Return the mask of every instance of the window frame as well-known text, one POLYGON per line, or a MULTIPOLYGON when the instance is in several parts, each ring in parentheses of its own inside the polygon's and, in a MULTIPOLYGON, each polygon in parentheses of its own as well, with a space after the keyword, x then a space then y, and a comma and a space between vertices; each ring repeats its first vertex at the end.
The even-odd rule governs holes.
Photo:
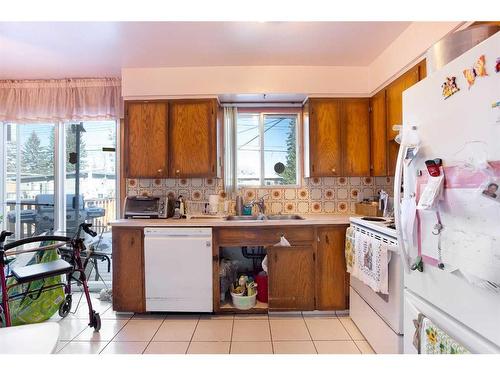
POLYGON ((260 183, 257 185, 240 185, 238 182, 238 125, 236 122, 235 130, 234 144, 235 154, 234 171, 236 183, 236 189, 261 189, 265 188, 269 189, 278 188, 298 188, 302 187, 303 171, 303 162, 302 153, 303 149, 302 134, 302 109, 298 107, 287 107, 265 108, 248 107, 244 108, 238 107, 238 116, 241 114, 259 114, 259 133, 260 143, 259 147, 260 157, 260 183), (265 153, 264 130, 264 117, 267 115, 295 115, 296 117, 296 177, 296 184, 270 185, 265 185, 265 153))
MULTIPOLYGON (((65 142, 66 136, 66 124, 75 122, 82 122, 79 120, 59 120, 51 122, 42 122, 45 124, 50 124, 54 126, 54 230, 57 232, 64 232, 66 228, 66 191, 65 182, 66 172, 65 168, 66 164, 66 146, 65 142)), ((0 152, 0 215, 3 219, 0 223, 0 231, 7 228, 5 204, 6 198, 5 179, 7 168, 7 156, 6 139, 7 125, 12 124, 23 127, 24 123, 0 121, 0 141, 4 146, 0 152)), ((115 161, 115 219, 120 217, 120 184, 121 172, 120 135, 121 127, 119 119, 110 119, 105 121, 114 122, 115 134, 115 150, 116 154, 115 161)), ((17 226, 15 235, 17 240, 21 231, 17 226)), ((20 225, 20 220, 16 217, 16 226, 20 225)), ((36 122, 30 124, 37 124, 36 122)))

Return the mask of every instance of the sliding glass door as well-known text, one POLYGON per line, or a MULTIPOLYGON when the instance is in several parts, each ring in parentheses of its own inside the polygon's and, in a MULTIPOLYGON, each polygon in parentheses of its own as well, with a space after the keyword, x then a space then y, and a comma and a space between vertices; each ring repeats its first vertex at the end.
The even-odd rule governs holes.
POLYGON ((55 186, 54 147, 55 124, 38 124, 28 125, 4 124, 3 134, 5 150, 3 156, 4 161, 3 184, 3 213, 4 227, 14 233, 16 239, 28 237, 54 229, 54 190, 55 186))

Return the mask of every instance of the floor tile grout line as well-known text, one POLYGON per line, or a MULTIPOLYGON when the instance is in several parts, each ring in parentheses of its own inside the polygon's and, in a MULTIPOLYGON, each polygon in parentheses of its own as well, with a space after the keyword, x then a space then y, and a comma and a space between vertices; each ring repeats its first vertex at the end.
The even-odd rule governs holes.
POLYGON ((303 315, 303 313, 300 314, 302 314, 302 318, 305 325, 314 348, 316 352, 316 354, 320 354, 319 353, 317 349, 316 345, 314 341, 311 333, 308 326, 306 321, 303 315))
POLYGON ((342 324, 342 319, 338 319, 340 322, 343 328, 344 328, 351 339, 351 340, 360 353, 358 354, 363 354, 357 345, 353 337, 347 328, 344 324, 343 322, 342 324))
POLYGON ((188 353, 190 347, 195 334, 198 327, 199 321, 200 323, 201 316, 198 316, 198 318, 194 329, 191 336, 190 340, 186 349, 185 354, 189 354, 188 353))
POLYGON ((229 353, 227 354, 231 354, 232 344, 234 328, 235 316, 233 315, 231 331, 231 333, 229 347, 229 353))
POLYGON ((272 353, 273 355, 276 354, 274 348, 274 342, 272 334, 271 323, 271 319, 269 318, 269 314, 267 315, 268 317, 268 323, 270 334, 271 341, 272 353))
POLYGON ((163 319, 154 333, 151 337, 149 341, 147 343, 145 347, 141 353, 143 355, 147 348, 149 346, 153 339, 156 335, 163 324, 163 323, 165 320, 167 315, 165 313, 165 317, 164 315, 163 319))

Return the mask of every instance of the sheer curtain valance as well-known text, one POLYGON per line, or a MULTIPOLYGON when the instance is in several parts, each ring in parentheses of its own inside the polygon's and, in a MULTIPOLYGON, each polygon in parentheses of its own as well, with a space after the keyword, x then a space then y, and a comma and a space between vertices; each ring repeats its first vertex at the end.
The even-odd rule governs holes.
POLYGON ((93 120, 106 120, 120 118, 122 113, 121 106, 121 80, 117 78, 106 78, 102 79, 79 79, 0 81, 0 121, 24 123, 35 122, 48 122, 70 120, 76 121, 93 120))

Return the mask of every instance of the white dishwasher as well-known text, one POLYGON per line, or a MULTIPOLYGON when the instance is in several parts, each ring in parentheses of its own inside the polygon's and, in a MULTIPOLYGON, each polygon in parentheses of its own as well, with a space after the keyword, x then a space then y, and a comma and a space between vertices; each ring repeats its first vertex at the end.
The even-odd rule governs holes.
POLYGON ((146 311, 185 312, 213 312, 212 264, 212 228, 148 228, 144 228, 144 255, 146 311))

